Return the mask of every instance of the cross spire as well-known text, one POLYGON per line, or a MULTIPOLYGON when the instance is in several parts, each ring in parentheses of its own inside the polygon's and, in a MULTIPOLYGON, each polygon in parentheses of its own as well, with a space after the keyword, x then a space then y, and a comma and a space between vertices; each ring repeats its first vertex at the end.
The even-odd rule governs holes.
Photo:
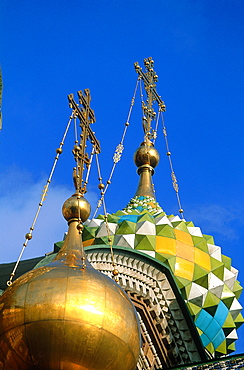
POLYGON ((87 168, 90 163, 90 159, 88 153, 86 152, 87 142, 89 139, 93 147, 96 154, 101 153, 100 144, 90 126, 90 125, 96 121, 94 111, 90 107, 91 96, 89 89, 84 89, 84 95, 82 91, 78 91, 79 102, 81 107, 75 102, 73 94, 68 95, 69 104, 73 111, 73 116, 78 118, 80 122, 81 133, 80 136, 80 142, 76 141, 76 145, 74 145, 73 152, 77 165, 74 169, 73 177, 76 190, 79 193, 83 196, 86 192, 86 183, 83 179, 83 174, 86 164, 87 168))
POLYGON ((153 108, 153 105, 155 101, 158 103, 160 111, 164 112, 166 109, 166 107, 160 96, 158 94, 156 90, 156 84, 158 77, 156 73, 153 68, 154 68, 154 60, 150 57, 144 59, 144 65, 147 72, 143 72, 138 62, 134 63, 135 69, 138 74, 140 79, 142 79, 144 83, 144 87, 147 95, 147 100, 142 102, 143 115, 142 122, 144 133, 144 141, 147 143, 152 140, 155 136, 155 132, 152 128, 151 121, 156 119, 156 113, 153 108))

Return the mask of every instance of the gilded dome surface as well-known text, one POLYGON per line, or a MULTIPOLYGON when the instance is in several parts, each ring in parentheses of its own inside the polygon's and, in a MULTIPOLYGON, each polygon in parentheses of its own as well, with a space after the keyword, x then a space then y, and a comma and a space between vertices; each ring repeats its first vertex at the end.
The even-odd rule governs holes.
POLYGON ((77 227, 78 222, 72 221, 69 226, 69 231, 63 246, 53 262, 24 274, 11 285, 0 298, 0 368, 7 370, 30 370, 34 369, 63 370, 134 370, 138 359, 140 346, 140 337, 139 324, 134 306, 122 288, 111 279, 93 268, 86 259, 82 246, 81 236, 77 227))
MULTIPOLYGON (((204 347, 214 356, 219 356, 230 353, 235 350, 236 330, 244 321, 241 313, 242 307, 238 301, 242 288, 237 280, 238 271, 231 266, 231 259, 221 254, 221 248, 215 245, 213 237, 207 235, 203 235, 199 227, 195 227, 193 223, 181 219, 177 216, 167 216, 154 198, 147 196, 135 196, 124 210, 108 215, 108 225, 114 245, 124 247, 132 248, 143 252, 166 264, 170 269, 192 316, 204 347)), ((83 246, 107 244, 107 233, 103 216, 99 216, 95 219, 87 220, 83 234, 83 246)))

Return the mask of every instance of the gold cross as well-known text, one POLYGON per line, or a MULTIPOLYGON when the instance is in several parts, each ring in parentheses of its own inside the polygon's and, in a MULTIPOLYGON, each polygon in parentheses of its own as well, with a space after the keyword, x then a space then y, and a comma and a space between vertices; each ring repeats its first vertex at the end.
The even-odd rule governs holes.
POLYGON ((137 62, 134 63, 135 69, 138 74, 140 79, 142 79, 144 83, 144 87, 147 94, 147 98, 146 103, 142 102, 142 107, 144 115, 143 118, 143 126, 145 137, 145 142, 153 138, 153 133, 151 125, 151 121, 155 119, 156 115, 155 110, 154 112, 153 106, 154 100, 158 103, 160 111, 164 112, 166 109, 165 105, 161 98, 158 94, 156 90, 156 84, 158 77, 156 73, 153 68, 155 63, 151 57, 144 59, 144 64, 147 72, 143 72, 142 69, 137 62))
POLYGON ((77 163, 77 167, 74 170, 73 176, 75 185, 77 191, 82 195, 86 192, 86 184, 83 180, 83 176, 84 166, 88 166, 90 162, 89 156, 86 150, 87 144, 87 140, 89 140, 94 148, 96 154, 101 153, 100 144, 90 126, 91 124, 95 122, 95 118, 94 111, 90 107, 91 96, 89 89, 85 89, 83 95, 82 91, 78 91, 79 102, 82 107, 77 106, 79 105, 74 101, 74 95, 72 94, 68 95, 69 104, 73 111, 73 116, 78 118, 80 122, 81 133, 80 136, 80 143, 75 144, 73 151, 74 156, 77 163))

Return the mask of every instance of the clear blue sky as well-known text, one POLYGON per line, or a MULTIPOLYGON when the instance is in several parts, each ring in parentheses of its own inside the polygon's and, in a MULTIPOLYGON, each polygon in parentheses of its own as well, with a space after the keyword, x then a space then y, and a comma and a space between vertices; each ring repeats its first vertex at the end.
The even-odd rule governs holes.
MULTIPOLYGON (((124 0, 104 1, 2 0, 0 6, 0 61, 2 68, 4 88, 3 95, 3 128, 0 134, 0 205, 1 263, 16 260, 26 233, 29 229, 44 185, 70 113, 67 103, 67 94, 89 87, 92 94, 92 107, 95 111, 97 122, 94 128, 102 146, 101 161, 104 180, 108 177, 115 147, 119 144, 137 76, 132 63, 138 61, 142 66, 144 57, 152 56, 155 61, 155 69, 159 76, 158 91, 167 106, 165 119, 174 167, 180 188, 180 193, 186 219, 201 227, 203 233, 214 235, 216 245, 222 246, 222 253, 232 257, 233 266, 240 270, 239 279, 244 286, 243 221, 244 198, 243 149, 244 140, 243 119, 243 1, 173 0, 124 0)), ((71 154, 73 136, 71 132, 67 141, 35 231, 23 258, 30 258, 52 250, 53 242, 61 240, 67 228, 60 214, 61 203, 73 192, 71 174, 73 164, 71 154)), ((107 196, 107 206, 109 213, 123 208, 134 194, 138 179, 132 157, 135 150, 142 140, 141 116, 134 114, 125 142, 125 149, 122 159, 119 163, 107 196)), ((154 176, 157 200, 168 214, 177 214, 178 209, 171 183, 163 136, 160 131, 156 146, 161 154, 161 161, 154 176)), ((90 198, 93 206, 98 196, 96 176, 94 174, 89 189, 90 198)), ((237 351, 244 352, 244 329, 240 329, 237 351)), ((240 301, 244 306, 244 296, 240 301)))

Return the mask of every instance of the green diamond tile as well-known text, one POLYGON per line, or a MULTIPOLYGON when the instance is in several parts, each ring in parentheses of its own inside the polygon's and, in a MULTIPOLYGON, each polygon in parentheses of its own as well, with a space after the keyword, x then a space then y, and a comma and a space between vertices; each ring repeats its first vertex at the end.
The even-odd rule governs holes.
POLYGON ((119 224, 118 230, 117 228, 116 233, 117 235, 126 234, 131 234, 135 233, 136 225, 136 223, 125 220, 119 224))
POLYGON ((227 346, 227 353, 229 354, 234 351, 236 350, 235 342, 231 343, 231 344, 227 346))
POLYGON ((211 270, 219 279, 223 280, 224 276, 224 267, 225 267, 223 262, 221 262, 218 260, 210 256, 211 270))
POLYGON ((203 308, 209 313, 210 313, 213 317, 217 309, 218 305, 220 301, 221 300, 214 295, 214 294, 209 291, 208 290, 203 306, 203 308))
MULTIPOLYGON (((185 287, 185 286, 189 284, 189 280, 179 277, 176 277, 174 278, 176 282, 178 287, 179 287, 180 290, 185 287)), ((174 266, 172 262, 173 267, 173 269, 175 264, 174 262, 174 266)))
POLYGON ((148 221, 154 223, 155 223, 154 218, 148 211, 144 211, 141 216, 138 217, 138 221, 136 222, 148 221))
POLYGON ((195 279, 194 282, 203 287, 207 289, 208 289, 208 275, 204 276, 203 276, 198 279, 195 279))
MULTIPOLYGON (((196 282, 200 279, 204 277, 207 278, 208 272, 208 271, 202 268, 196 264, 194 266, 193 281, 196 282)), ((197 283, 202 286, 204 285, 197 283)))
POLYGON ((231 263, 232 261, 230 260, 232 259, 224 255, 222 255, 222 260, 226 268, 230 270, 231 268, 231 263))
POLYGON ((197 236, 192 235, 192 239, 195 247, 207 253, 208 253, 208 249, 207 242, 203 237, 197 236))
POLYGON ((242 314, 240 312, 234 321, 236 326, 236 328, 238 328, 244 323, 244 319, 242 314))
POLYGON ((85 226, 82 233, 82 240, 84 241, 89 240, 95 238, 96 232, 98 231, 98 227, 87 227, 85 226))
MULTIPOLYGON (((191 291, 192 282, 189 282, 187 279, 188 283, 188 284, 181 288, 181 293, 183 297, 183 299, 187 300, 188 296, 189 298, 190 289, 191 291)), ((184 280, 186 280, 185 278, 184 280)))
POLYGON ((216 349, 216 356, 224 356, 222 355, 227 353, 226 340, 224 340, 216 349))
POLYGON ((156 251, 155 256, 155 258, 160 261, 168 265, 167 260, 168 262, 168 259, 172 257, 172 255, 161 253, 157 253, 156 251))
POLYGON ((189 230, 188 230, 186 225, 184 221, 174 221, 176 222, 172 222, 172 224, 174 227, 175 228, 185 232, 189 233, 189 230))
POLYGON ((237 281, 235 281, 234 286, 234 287, 233 291, 237 299, 239 299, 243 289, 240 285, 241 284, 237 281))
POLYGON ((221 299, 228 309, 230 309, 232 303, 234 299, 234 297, 228 297, 223 299, 221 299))
POLYGON ((206 348, 212 355, 214 352, 214 347, 211 341, 206 347, 206 348))
POLYGON ((228 309, 230 309, 232 303, 235 297, 235 295, 229 287, 225 284, 224 285, 221 297, 221 299, 228 309))
POLYGON ((100 214, 100 215, 97 216, 97 219, 100 219, 105 220, 105 216, 100 214))
POLYGON ((156 235, 161 236, 172 238, 176 238, 174 230, 171 226, 167 224, 162 224, 164 225, 156 225, 156 235))
POLYGON ((188 302, 187 305, 188 308, 191 314, 191 315, 195 317, 201 310, 201 307, 198 306, 191 302, 188 302))
POLYGON ((232 316, 230 312, 228 312, 226 319, 223 325, 222 326, 224 332, 226 336, 236 327, 235 323, 232 316))
POLYGON ((114 223, 118 223, 119 219, 119 217, 114 215, 115 214, 108 214, 108 222, 114 223))
POLYGON ((209 244, 213 244, 214 245, 215 244, 213 236, 209 235, 205 235, 205 233, 203 236, 207 242, 209 244))
POLYGON ((135 239, 135 249, 144 250, 149 250, 154 251, 155 249, 156 236, 154 235, 144 235, 136 234, 135 239))
POLYGON ((189 222, 185 222, 186 226, 189 227, 195 227, 194 223, 191 221, 189 222))

